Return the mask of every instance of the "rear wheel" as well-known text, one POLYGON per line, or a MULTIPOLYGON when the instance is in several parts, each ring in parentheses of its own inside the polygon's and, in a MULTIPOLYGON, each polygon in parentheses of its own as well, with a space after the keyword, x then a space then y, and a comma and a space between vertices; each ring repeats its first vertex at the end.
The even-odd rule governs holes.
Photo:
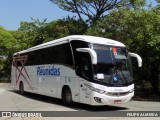
POLYGON ((73 103, 71 90, 68 88, 64 88, 66 89, 63 89, 62 97, 63 101, 66 105, 72 105, 73 103))
POLYGON ((19 91, 21 95, 24 95, 24 86, 22 82, 20 82, 19 91))

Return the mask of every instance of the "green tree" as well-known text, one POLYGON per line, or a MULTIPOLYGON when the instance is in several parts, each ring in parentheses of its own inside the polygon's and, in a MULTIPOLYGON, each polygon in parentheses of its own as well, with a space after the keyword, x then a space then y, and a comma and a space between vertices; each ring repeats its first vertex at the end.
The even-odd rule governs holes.
MULTIPOLYGON (((130 3, 129 6, 134 9, 136 9, 134 10, 140 9, 145 6, 146 2, 146 0, 129 0, 129 3, 130 3)), ((123 5, 122 6, 123 8, 123 5)), ((128 1, 128 0, 127 0, 127 1, 128 1)))
POLYGON ((86 16, 91 23, 93 22, 93 23, 98 20, 102 17, 107 13, 107 11, 114 9, 117 5, 121 3, 124 0, 49 0, 52 2, 57 5, 62 9, 66 11, 72 12, 77 14, 80 20, 82 20, 82 16, 80 15, 82 15, 86 16))
POLYGON ((17 42, 15 38, 14 38, 11 33, 4 29, 5 28, 0 27, 0 57, 1 55, 0 60, 0 75, 1 77, 5 75, 5 77, 11 76, 10 75, 10 67, 12 59, 12 55, 15 51, 16 48, 17 50, 18 45, 17 47, 17 42))
POLYGON ((44 42, 50 41, 56 39, 67 36, 68 34, 69 36, 69 32, 66 26, 63 26, 60 19, 53 21, 49 23, 47 23, 45 30, 47 34, 47 40, 46 38, 44 42))
MULTIPOLYGON (((31 17, 32 21, 33 22, 21 22, 20 27, 18 30, 19 33, 21 34, 21 38, 24 38, 20 41, 27 46, 26 47, 26 48, 30 47, 43 43, 43 42, 46 38, 47 37, 45 29, 46 23, 46 19, 44 19, 41 23, 39 19, 36 20, 32 18, 31 17)), ((20 37, 20 36, 16 36, 19 37, 20 37)))
POLYGON ((76 17, 69 17, 69 16, 61 20, 62 26, 66 26, 69 32, 69 35, 80 35, 84 34, 87 30, 88 29, 88 25, 86 24, 87 23, 79 19, 76 19, 76 17))
POLYGON ((78 20, 74 17, 67 17, 63 19, 59 19, 48 23, 46 23, 46 18, 43 22, 39 21, 39 19, 35 19, 31 18, 32 20, 32 22, 21 22, 21 26, 20 27, 17 31, 13 31, 12 33, 13 35, 17 40, 21 47, 21 49, 25 49, 42 43, 56 39, 70 35, 80 34, 84 34, 86 31, 88 27, 88 26, 85 22, 78 19, 78 20))
POLYGON ((68 17, 70 16, 67 17, 63 19, 59 19, 55 21, 53 21, 49 23, 47 23, 45 29, 47 36, 44 42, 50 41, 56 39, 70 35, 74 35, 83 34, 87 31, 88 27, 88 26, 85 22, 78 19, 78 20, 74 17, 68 17))
POLYGON ((11 53, 9 52, 13 52, 12 51, 16 46, 15 45, 15 41, 16 41, 12 35, 13 34, 11 34, 6 30, 4 28, 0 27, 0 55, 6 55, 11 53))

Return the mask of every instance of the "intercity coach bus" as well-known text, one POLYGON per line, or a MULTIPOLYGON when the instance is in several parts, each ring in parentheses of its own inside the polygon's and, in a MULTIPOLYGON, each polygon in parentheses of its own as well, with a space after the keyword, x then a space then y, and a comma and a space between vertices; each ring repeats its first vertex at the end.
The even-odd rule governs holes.
POLYGON ((142 60, 140 56, 134 53, 129 53, 123 43, 109 39, 105 38, 91 36, 79 35, 70 36, 44 43, 34 47, 18 52, 13 55, 12 67, 11 72, 11 83, 14 88, 20 91, 21 95, 25 92, 29 92, 62 99, 65 103, 69 105, 73 103, 73 102, 77 102, 92 105, 99 105, 118 104, 125 103, 131 100, 134 95, 134 88, 132 67, 130 57, 136 57, 138 62, 138 66, 141 67, 142 65, 142 60))

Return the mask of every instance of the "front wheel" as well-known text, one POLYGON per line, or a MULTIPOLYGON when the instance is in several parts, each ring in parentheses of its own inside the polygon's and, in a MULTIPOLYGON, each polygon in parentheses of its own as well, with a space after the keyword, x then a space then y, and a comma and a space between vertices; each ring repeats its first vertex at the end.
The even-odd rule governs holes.
POLYGON ((19 87, 19 91, 21 95, 24 95, 24 86, 22 82, 21 82, 19 87))
POLYGON ((72 105, 73 103, 71 90, 68 88, 67 88, 63 90, 62 96, 63 102, 67 105, 72 105))

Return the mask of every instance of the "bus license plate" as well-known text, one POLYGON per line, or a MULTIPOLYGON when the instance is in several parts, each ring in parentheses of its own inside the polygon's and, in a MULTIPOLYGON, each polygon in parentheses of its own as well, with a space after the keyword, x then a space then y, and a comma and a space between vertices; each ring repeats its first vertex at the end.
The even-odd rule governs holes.
POLYGON ((121 104, 121 100, 114 100, 114 104, 121 104))

